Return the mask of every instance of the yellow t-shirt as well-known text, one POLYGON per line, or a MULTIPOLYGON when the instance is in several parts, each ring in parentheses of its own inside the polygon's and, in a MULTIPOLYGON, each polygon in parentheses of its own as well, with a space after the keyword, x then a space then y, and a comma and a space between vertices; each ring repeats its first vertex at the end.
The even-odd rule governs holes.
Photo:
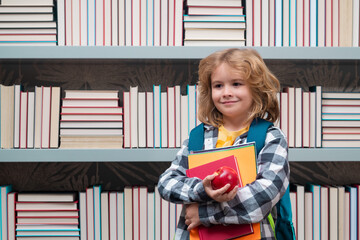
POLYGON ((219 127, 218 135, 218 139, 216 144, 216 148, 231 146, 232 146, 236 138, 249 130, 249 126, 246 127, 237 131, 229 131, 226 129, 225 129, 223 125, 219 127))

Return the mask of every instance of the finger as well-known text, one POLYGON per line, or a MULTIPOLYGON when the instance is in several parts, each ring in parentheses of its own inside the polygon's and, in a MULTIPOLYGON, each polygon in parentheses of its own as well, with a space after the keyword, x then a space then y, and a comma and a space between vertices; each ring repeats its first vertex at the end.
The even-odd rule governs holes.
POLYGON ((187 230, 190 231, 196 227, 197 226, 193 223, 191 223, 190 225, 189 223, 187 230))

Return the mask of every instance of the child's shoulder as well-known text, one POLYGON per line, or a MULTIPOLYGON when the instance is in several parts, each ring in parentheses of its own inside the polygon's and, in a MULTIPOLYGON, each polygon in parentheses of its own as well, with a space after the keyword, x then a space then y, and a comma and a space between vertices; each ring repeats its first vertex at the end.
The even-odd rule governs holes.
POLYGON ((286 137, 282 130, 279 127, 275 126, 271 126, 270 128, 269 126, 267 133, 265 142, 269 142, 274 140, 277 139, 281 140, 286 141, 286 137))

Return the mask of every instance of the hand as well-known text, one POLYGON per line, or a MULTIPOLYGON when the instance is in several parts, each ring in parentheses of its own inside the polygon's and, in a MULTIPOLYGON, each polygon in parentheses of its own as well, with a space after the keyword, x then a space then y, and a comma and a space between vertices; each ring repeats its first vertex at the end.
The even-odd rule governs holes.
POLYGON ((234 198, 235 198, 238 188, 238 186, 234 187, 229 193, 226 193, 227 190, 230 186, 230 184, 227 184, 222 188, 215 190, 213 189, 211 185, 211 181, 213 180, 216 175, 217 174, 211 174, 213 175, 209 175, 203 179, 203 183, 205 191, 209 197, 218 202, 226 202, 231 200, 234 198))
POLYGON ((189 231, 195 228, 201 224, 199 216, 199 205, 196 203, 191 203, 193 204, 185 205, 186 208, 185 213, 185 223, 188 227, 187 230, 189 231))

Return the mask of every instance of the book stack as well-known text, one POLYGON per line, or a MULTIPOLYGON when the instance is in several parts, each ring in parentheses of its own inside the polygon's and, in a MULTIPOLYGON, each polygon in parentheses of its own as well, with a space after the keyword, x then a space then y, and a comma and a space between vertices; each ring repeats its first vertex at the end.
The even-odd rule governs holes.
POLYGON ((57 33, 56 22, 54 18, 54 0, 2 0, 0 6, 0 45, 30 45, 53 46, 57 45, 57 33))
POLYGON ((243 8, 241 0, 224 0, 220 1, 212 0, 208 1, 194 0, 187 0, 187 14, 184 15, 184 46, 245 46, 245 15, 243 15, 243 8))
POLYGON ((80 235, 79 220, 79 213, 78 202, 76 198, 76 193, 13 193, 8 195, 9 204, 15 208, 8 212, 10 219, 17 219, 9 225, 14 224, 17 226, 9 226, 9 236, 13 236, 13 231, 15 229, 16 239, 26 240, 43 238, 50 239, 57 239, 72 240, 79 240, 80 235))
POLYGON ((119 105, 118 90, 65 90, 65 98, 62 99, 60 126, 60 148, 122 148, 123 142, 123 116, 122 109, 119 105))
POLYGON ((360 147, 360 93, 345 93, 327 92, 323 92, 322 109, 322 116, 323 136, 322 147, 360 147))
POLYGON ((0 85, 1 91, 1 148, 58 148, 59 144, 59 124, 60 102, 60 87, 55 87, 35 86, 35 91, 28 91, 24 90, 22 85, 12 85, 10 86, 0 85))

